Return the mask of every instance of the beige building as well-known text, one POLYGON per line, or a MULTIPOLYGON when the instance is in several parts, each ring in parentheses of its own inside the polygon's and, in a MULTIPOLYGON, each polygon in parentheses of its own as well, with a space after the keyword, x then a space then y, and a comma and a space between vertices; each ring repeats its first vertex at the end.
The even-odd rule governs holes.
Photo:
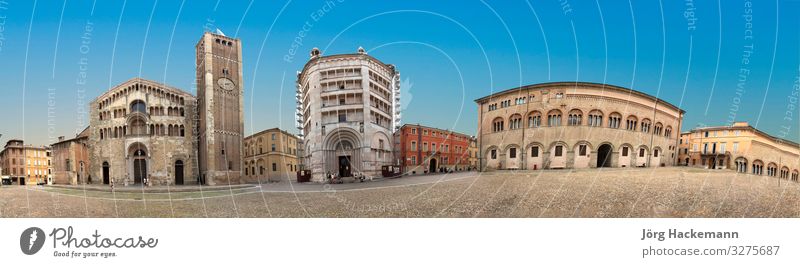
POLYGON ((777 177, 797 181, 800 167, 800 147, 797 143, 771 136, 751 126, 746 122, 737 122, 730 126, 722 126, 697 128, 681 134, 679 149, 679 161, 681 165, 700 167, 711 169, 730 169, 738 172, 777 177))
POLYGON ((85 130, 78 134, 75 138, 67 139, 63 137, 59 137, 59 141, 51 145, 52 151, 52 172, 54 184, 70 184, 74 185, 81 184, 89 184, 93 182, 89 174, 90 166, 88 142, 89 136, 89 130, 88 126, 85 130))
POLYGON ((478 143, 481 169, 549 169, 570 168, 672 166, 677 160, 678 131, 681 127, 684 111, 669 103, 644 93, 612 85, 578 82, 556 82, 519 87, 496 93, 476 100, 479 114, 479 128, 478 143))
POLYGON ((273 128, 245 137, 244 142, 244 170, 243 181, 250 183, 256 183, 284 181, 294 178, 298 169, 298 137, 285 131, 275 128, 273 128))
POLYGON ((323 181, 327 173, 345 177, 361 174, 368 177, 380 177, 383 166, 396 164, 393 159, 393 133, 400 126, 400 90, 399 73, 393 65, 386 64, 367 54, 363 48, 359 48, 357 53, 323 56, 319 50, 315 48, 310 52, 310 58, 297 77, 297 121, 304 146, 303 150, 302 165, 312 172, 312 181, 323 181))

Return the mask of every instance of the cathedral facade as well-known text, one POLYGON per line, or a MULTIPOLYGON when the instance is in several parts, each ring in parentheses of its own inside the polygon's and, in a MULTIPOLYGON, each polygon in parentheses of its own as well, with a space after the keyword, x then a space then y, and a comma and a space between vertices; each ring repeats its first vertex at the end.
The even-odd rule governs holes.
POLYGON ((96 184, 139 185, 225 184, 241 182, 242 155, 243 113, 240 40, 206 32, 196 46, 197 97, 178 88, 145 79, 135 78, 113 87, 95 99, 90 104, 89 148, 90 168, 88 183, 96 184))
POLYGON ((88 142, 90 162, 90 183, 129 185, 134 184, 159 185, 196 183, 197 158, 196 147, 193 143, 195 124, 195 97, 184 91, 160 83, 142 79, 134 78, 112 88, 90 103, 90 133, 88 142))

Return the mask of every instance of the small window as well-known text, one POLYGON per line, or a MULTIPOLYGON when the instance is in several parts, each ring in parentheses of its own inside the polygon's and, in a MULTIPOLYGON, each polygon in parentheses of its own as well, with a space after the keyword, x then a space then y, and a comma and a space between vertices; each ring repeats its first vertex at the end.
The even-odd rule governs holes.
POLYGON ((532 147, 531 148, 531 157, 538 157, 539 155, 539 148, 538 146, 534 146, 532 147))
POLYGON ((338 121, 341 122, 346 122, 347 120, 347 118, 346 113, 343 113, 338 115, 338 121))
POLYGON ((579 148, 579 155, 581 156, 585 156, 587 153, 587 146, 585 145, 580 145, 579 148))
POLYGON ((623 147, 622 152, 622 156, 627 157, 628 155, 628 147, 623 147))
POLYGON ((516 148, 510 148, 509 152, 509 156, 511 159, 515 159, 516 157, 516 148))
POLYGON ((658 157, 659 155, 659 150, 654 150, 654 157, 658 157))
POLYGON ((277 171, 277 164, 276 163, 272 163, 272 171, 277 171))
POLYGON ((641 148, 639 152, 639 157, 644 157, 645 155, 645 149, 641 148))
POLYGON ((557 157, 561 157, 563 154, 563 146, 556 146, 555 149, 555 156, 557 157))
POLYGON ((497 157, 497 155, 496 150, 491 150, 490 155, 491 153, 491 159, 496 159, 497 157))

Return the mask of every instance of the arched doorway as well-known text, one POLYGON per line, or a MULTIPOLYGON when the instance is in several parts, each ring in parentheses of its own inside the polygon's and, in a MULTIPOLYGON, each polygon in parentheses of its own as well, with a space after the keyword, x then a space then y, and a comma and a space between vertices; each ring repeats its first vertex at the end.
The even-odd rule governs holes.
POLYGON ((436 173, 437 171, 437 162, 435 158, 431 158, 429 161, 429 173, 436 173))
POLYGON ((133 158, 134 178, 134 184, 146 183, 147 179, 147 168, 146 153, 143 149, 139 149, 134 152, 133 158))
MULTIPOLYGON (((362 151, 361 135, 358 131, 347 127, 338 127, 327 134, 323 145, 324 151, 314 151, 314 153, 323 153, 323 159, 324 169, 339 174, 339 177, 352 177, 355 173, 363 171, 362 167, 363 163, 361 149, 362 151)), ((265 165, 268 170, 269 165, 265 165)))
POLYGON ((102 167, 102 172, 103 184, 109 184, 110 182, 110 166, 108 162, 103 162, 102 167))
POLYGON ((610 145, 608 144, 603 144, 598 148, 597 157, 597 165, 595 165, 599 168, 606 167, 611 167, 611 157, 612 149, 610 145))
POLYGON ((184 183, 184 166, 182 161, 181 160, 177 160, 174 167, 175 169, 175 184, 178 185, 183 185, 184 183))

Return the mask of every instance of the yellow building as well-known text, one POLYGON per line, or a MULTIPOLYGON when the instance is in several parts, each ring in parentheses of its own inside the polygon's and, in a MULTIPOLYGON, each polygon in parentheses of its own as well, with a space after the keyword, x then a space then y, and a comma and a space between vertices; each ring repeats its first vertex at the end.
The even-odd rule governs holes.
POLYGON ((250 183, 259 183, 280 181, 291 179, 296 176, 296 171, 298 171, 298 151, 297 149, 299 140, 297 136, 277 128, 271 128, 249 136, 244 139, 244 172, 243 181, 250 183))
POLYGON ((50 171, 50 149, 46 147, 43 147, 25 146, 26 169, 25 167, 26 185, 32 185, 47 183, 47 179, 50 171))
POLYGON ((697 128, 681 134, 679 148, 679 161, 680 165, 701 167, 709 169, 731 169, 741 173, 778 177, 798 181, 798 169, 800 169, 800 146, 794 142, 771 136, 751 126, 746 122, 737 122, 730 126, 724 126, 697 128))

